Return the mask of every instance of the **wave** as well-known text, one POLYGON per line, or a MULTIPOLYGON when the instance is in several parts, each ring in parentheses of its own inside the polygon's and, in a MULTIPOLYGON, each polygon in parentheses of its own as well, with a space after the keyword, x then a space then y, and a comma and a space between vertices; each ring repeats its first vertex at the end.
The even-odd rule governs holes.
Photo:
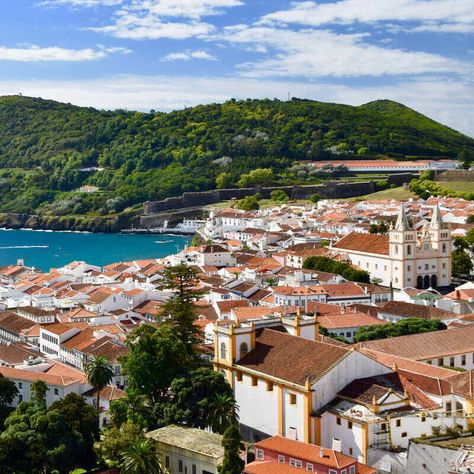
POLYGON ((161 244, 163 244, 173 242, 172 240, 156 240, 158 241, 154 241, 154 243, 161 244))
POLYGON ((49 248, 49 245, 20 245, 16 246, 0 246, 0 250, 9 249, 22 249, 41 248, 49 248))

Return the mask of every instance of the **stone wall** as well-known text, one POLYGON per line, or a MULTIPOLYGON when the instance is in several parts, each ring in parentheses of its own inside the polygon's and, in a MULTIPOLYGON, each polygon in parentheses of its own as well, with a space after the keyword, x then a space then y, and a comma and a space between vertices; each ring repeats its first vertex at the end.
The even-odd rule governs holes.
POLYGON ((200 192, 188 192, 178 197, 173 197, 158 201, 148 201, 144 203, 144 216, 173 210, 203 206, 233 199, 240 199, 258 192, 267 200, 273 190, 282 190, 288 194, 291 199, 308 199, 312 195, 316 193, 320 195, 323 199, 331 198, 336 199, 348 198, 371 193, 375 191, 375 184, 371 181, 366 182, 354 182, 350 183, 336 182, 330 182, 319 185, 297 186, 277 186, 269 187, 225 189, 200 192))
POLYGON ((410 442, 409 446, 406 470, 407 473, 432 474, 436 474, 447 473, 456 455, 457 451, 454 449, 445 448, 434 445, 410 442))

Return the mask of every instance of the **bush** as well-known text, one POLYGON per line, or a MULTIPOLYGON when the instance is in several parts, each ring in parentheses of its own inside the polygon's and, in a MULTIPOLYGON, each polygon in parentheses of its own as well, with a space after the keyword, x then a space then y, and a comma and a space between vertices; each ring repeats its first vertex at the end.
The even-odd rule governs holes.
POLYGON ((310 201, 315 204, 320 201, 320 195, 316 193, 312 195, 311 194, 310 201))
POLYGON ((336 274, 340 275, 347 280, 366 283, 370 283, 370 274, 362 270, 357 270, 347 263, 339 262, 327 257, 318 256, 314 256, 306 259, 303 263, 303 268, 312 269, 336 274))
POLYGON ((242 199, 237 202, 237 208, 245 211, 256 210, 260 209, 260 206, 257 199, 255 195, 251 196, 248 196, 242 199))
POLYGON ((287 202, 289 199, 289 197, 284 191, 280 190, 275 190, 271 192, 270 196, 271 200, 278 202, 287 202))

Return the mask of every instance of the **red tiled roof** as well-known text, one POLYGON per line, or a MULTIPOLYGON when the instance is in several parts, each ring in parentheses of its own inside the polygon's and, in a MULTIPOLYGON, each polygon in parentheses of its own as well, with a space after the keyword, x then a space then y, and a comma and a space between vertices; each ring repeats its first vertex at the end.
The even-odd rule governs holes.
POLYGON ((387 235, 367 234, 352 232, 331 246, 337 250, 348 250, 374 254, 389 255, 389 239, 387 235))

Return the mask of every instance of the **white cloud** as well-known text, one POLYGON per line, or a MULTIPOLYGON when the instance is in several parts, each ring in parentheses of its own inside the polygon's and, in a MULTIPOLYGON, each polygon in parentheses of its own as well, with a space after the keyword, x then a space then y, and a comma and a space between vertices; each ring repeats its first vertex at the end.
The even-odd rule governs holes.
POLYGON ((9 61, 30 62, 57 61, 86 61, 102 59, 113 53, 118 53, 127 54, 131 52, 128 48, 114 47, 109 48, 101 46, 96 48, 72 49, 68 49, 54 46, 52 47, 41 47, 34 45, 24 47, 12 47, 0 46, 0 61, 5 60, 9 61))
POLYGON ((209 23, 200 20, 204 17, 220 14, 227 8, 239 6, 244 3, 240 0, 133 0, 130 5, 125 5, 115 12, 111 24, 101 27, 91 29, 95 31, 100 31, 118 37, 138 40, 143 39, 158 39, 162 38, 179 39, 185 39, 198 36, 207 35, 215 31, 215 27, 209 23))
POLYGON ((393 85, 371 86, 356 86, 338 85, 325 82, 309 83, 300 82, 218 77, 126 76, 118 76, 85 81, 0 81, 0 94, 16 94, 20 92, 29 96, 40 97, 73 103, 78 105, 109 109, 122 108, 133 110, 170 110, 205 103, 221 102, 230 98, 279 98, 283 101, 289 93, 293 96, 325 101, 357 105, 373 100, 384 98, 398 101, 450 126, 474 137, 474 89, 465 83, 451 80, 426 79, 411 81, 402 81, 393 85))
POLYGON ((210 61, 217 61, 217 58, 209 53, 203 50, 198 50, 194 51, 188 50, 179 52, 171 53, 160 59, 163 61, 189 61, 195 59, 210 61))
POLYGON ((273 55, 258 61, 240 65, 241 74, 250 77, 306 77, 311 78, 325 76, 345 77, 390 75, 465 72, 472 70, 472 67, 459 61, 435 54, 384 47, 371 44, 365 41, 367 34, 338 34, 325 30, 313 29, 293 30, 268 26, 252 26, 240 25, 233 27, 228 27, 220 38, 234 44, 263 46, 275 51, 273 55))
POLYGON ((318 26, 331 23, 347 24, 358 23, 371 23, 384 21, 421 22, 433 27, 439 24, 446 24, 446 31, 469 32, 471 27, 474 23, 474 9, 472 0, 341 0, 324 4, 313 1, 293 2, 291 9, 274 12, 263 17, 263 21, 290 23, 294 23, 311 26, 318 26))
POLYGON ((44 0, 40 2, 39 1, 39 5, 48 6, 52 6, 67 5, 75 7, 86 7, 109 6, 115 6, 121 4, 124 0, 44 0))

